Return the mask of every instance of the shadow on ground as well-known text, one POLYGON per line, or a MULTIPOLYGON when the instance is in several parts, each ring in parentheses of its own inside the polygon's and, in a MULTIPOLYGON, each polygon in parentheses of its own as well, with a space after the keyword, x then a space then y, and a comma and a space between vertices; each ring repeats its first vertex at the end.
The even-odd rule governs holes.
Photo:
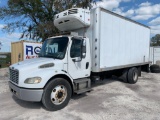
POLYGON ((13 100, 19 105, 22 107, 32 109, 37 109, 44 108, 43 104, 41 103, 43 102, 30 102, 21 100, 17 98, 13 95, 12 96, 13 100))
MULTIPOLYGON (((30 102, 21 100, 17 98, 13 95, 12 96, 13 100, 19 105, 24 108, 35 109, 42 109, 40 108, 47 110, 43 105, 43 103, 41 102, 30 102)), ((90 92, 93 92, 95 87, 97 87, 101 85, 109 84, 116 81, 120 81, 121 83, 121 81, 115 78, 108 78, 110 79, 106 79, 102 81, 100 81, 96 83, 92 83, 92 88, 90 92)), ((81 94, 77 95, 79 94, 75 94, 70 98, 74 100, 75 100, 83 98, 89 96, 85 93, 81 94)))

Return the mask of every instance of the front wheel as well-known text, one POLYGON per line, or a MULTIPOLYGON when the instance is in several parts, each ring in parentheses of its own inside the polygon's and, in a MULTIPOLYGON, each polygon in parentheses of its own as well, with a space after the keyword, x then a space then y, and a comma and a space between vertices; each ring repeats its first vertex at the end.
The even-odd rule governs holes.
POLYGON ((71 97, 71 93, 72 93, 71 87, 68 81, 62 78, 56 78, 54 79, 48 83, 44 90, 44 92, 42 98, 42 102, 43 104, 48 110, 53 111, 59 110, 65 107, 65 105, 66 107, 71 97))

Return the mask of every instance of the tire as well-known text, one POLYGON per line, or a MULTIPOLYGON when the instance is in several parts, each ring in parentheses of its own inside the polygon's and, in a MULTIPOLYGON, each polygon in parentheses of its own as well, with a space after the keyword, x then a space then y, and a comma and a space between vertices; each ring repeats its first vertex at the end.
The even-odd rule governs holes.
POLYGON ((128 77, 128 83, 133 84, 135 84, 138 80, 138 69, 135 67, 129 69, 127 79, 128 77))
POLYGON ((154 73, 160 73, 160 68, 156 69, 152 69, 151 72, 154 73))
POLYGON ((72 91, 71 87, 68 81, 62 78, 56 78, 54 79, 47 84, 44 90, 44 92, 42 98, 42 102, 43 104, 46 108, 47 109, 50 111, 54 111, 59 110, 63 108, 68 104, 71 97, 72 91))
POLYGON ((150 71, 153 73, 160 73, 160 66, 155 64, 150 66, 150 71))

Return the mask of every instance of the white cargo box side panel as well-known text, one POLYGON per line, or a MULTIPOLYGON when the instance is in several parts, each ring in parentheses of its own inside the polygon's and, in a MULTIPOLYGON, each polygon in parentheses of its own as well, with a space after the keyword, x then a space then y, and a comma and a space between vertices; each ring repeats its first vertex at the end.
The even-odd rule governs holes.
MULTIPOLYGON (((99 65, 98 64, 96 68, 94 66, 92 70, 97 72, 99 66, 99 72, 100 71, 109 70, 113 68, 118 68, 135 64, 139 64, 147 62, 149 62, 149 49, 150 33, 150 29, 146 27, 140 25, 133 22, 120 17, 107 12, 106 10, 100 9, 98 9, 102 11, 95 13, 101 15, 96 15, 100 17, 98 22, 100 22, 99 25, 99 34, 97 37, 99 40, 99 44, 98 48, 99 53, 98 58, 99 56, 99 65)), ((98 30, 94 30, 97 31, 98 33, 98 30)))

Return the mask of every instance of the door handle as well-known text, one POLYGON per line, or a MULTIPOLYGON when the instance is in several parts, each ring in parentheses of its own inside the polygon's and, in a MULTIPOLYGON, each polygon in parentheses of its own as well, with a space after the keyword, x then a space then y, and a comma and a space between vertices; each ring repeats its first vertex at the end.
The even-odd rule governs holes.
POLYGON ((86 68, 87 70, 89 66, 89 62, 87 62, 86 64, 86 68))

